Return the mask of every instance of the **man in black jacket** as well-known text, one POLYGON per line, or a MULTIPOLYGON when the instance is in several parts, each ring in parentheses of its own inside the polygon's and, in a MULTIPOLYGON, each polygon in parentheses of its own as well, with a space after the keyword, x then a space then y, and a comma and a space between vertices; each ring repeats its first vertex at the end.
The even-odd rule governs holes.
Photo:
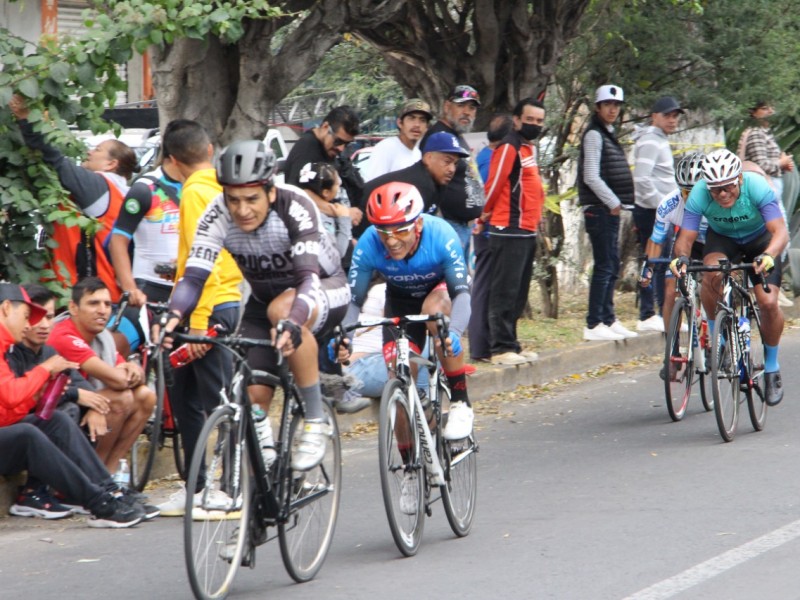
POLYGON ((624 99, 624 92, 619 86, 603 85, 597 89, 595 97, 596 109, 583 135, 580 152, 577 181, 579 201, 584 210, 586 229, 593 248, 594 266, 590 287, 587 323, 583 333, 584 339, 589 341, 620 340, 638 335, 624 327, 615 317, 613 296, 620 265, 618 241, 621 205, 632 205, 634 201, 634 187, 632 174, 623 150, 616 138, 613 126, 619 115, 624 99))

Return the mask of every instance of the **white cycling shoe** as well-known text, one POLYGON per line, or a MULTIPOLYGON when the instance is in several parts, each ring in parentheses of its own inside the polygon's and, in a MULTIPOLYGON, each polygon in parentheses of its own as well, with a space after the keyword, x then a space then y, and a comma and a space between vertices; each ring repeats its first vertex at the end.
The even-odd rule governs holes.
POLYGON ((468 437, 472 432, 474 417, 473 409, 464 402, 453 402, 450 406, 446 425, 443 434, 444 439, 449 440, 456 440, 468 437))
POLYGON ((292 452, 291 463, 291 468, 296 471, 307 471, 319 465, 326 453, 328 440, 332 433, 331 428, 327 423, 320 421, 306 421, 302 432, 299 437, 298 443, 292 452))

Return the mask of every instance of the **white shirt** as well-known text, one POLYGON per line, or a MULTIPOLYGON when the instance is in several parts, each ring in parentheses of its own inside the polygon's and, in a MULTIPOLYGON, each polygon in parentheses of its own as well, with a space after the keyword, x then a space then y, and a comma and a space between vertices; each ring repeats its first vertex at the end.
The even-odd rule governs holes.
POLYGON ((421 159, 421 152, 416 144, 411 150, 401 142, 399 136, 386 138, 374 146, 367 164, 367 176, 364 178, 366 182, 376 178, 381 175, 408 167, 417 162, 421 159))

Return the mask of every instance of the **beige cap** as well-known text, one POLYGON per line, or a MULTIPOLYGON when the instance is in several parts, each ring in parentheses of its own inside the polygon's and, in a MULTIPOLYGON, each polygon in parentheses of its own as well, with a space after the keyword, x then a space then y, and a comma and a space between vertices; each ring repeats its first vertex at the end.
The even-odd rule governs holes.
POLYGON ((400 111, 399 118, 401 119, 408 114, 414 112, 420 112, 426 115, 429 120, 434 117, 429 104, 423 100, 418 98, 413 98, 404 102, 400 111))

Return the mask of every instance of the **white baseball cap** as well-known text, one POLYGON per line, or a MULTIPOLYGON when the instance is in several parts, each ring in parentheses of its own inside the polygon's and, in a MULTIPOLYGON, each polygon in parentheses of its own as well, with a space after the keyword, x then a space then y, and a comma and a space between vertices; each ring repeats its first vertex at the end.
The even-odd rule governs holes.
POLYGON ((621 87, 613 85, 604 85, 597 88, 595 99, 595 103, 599 103, 605 101, 613 100, 621 102, 624 102, 624 93, 621 87))

